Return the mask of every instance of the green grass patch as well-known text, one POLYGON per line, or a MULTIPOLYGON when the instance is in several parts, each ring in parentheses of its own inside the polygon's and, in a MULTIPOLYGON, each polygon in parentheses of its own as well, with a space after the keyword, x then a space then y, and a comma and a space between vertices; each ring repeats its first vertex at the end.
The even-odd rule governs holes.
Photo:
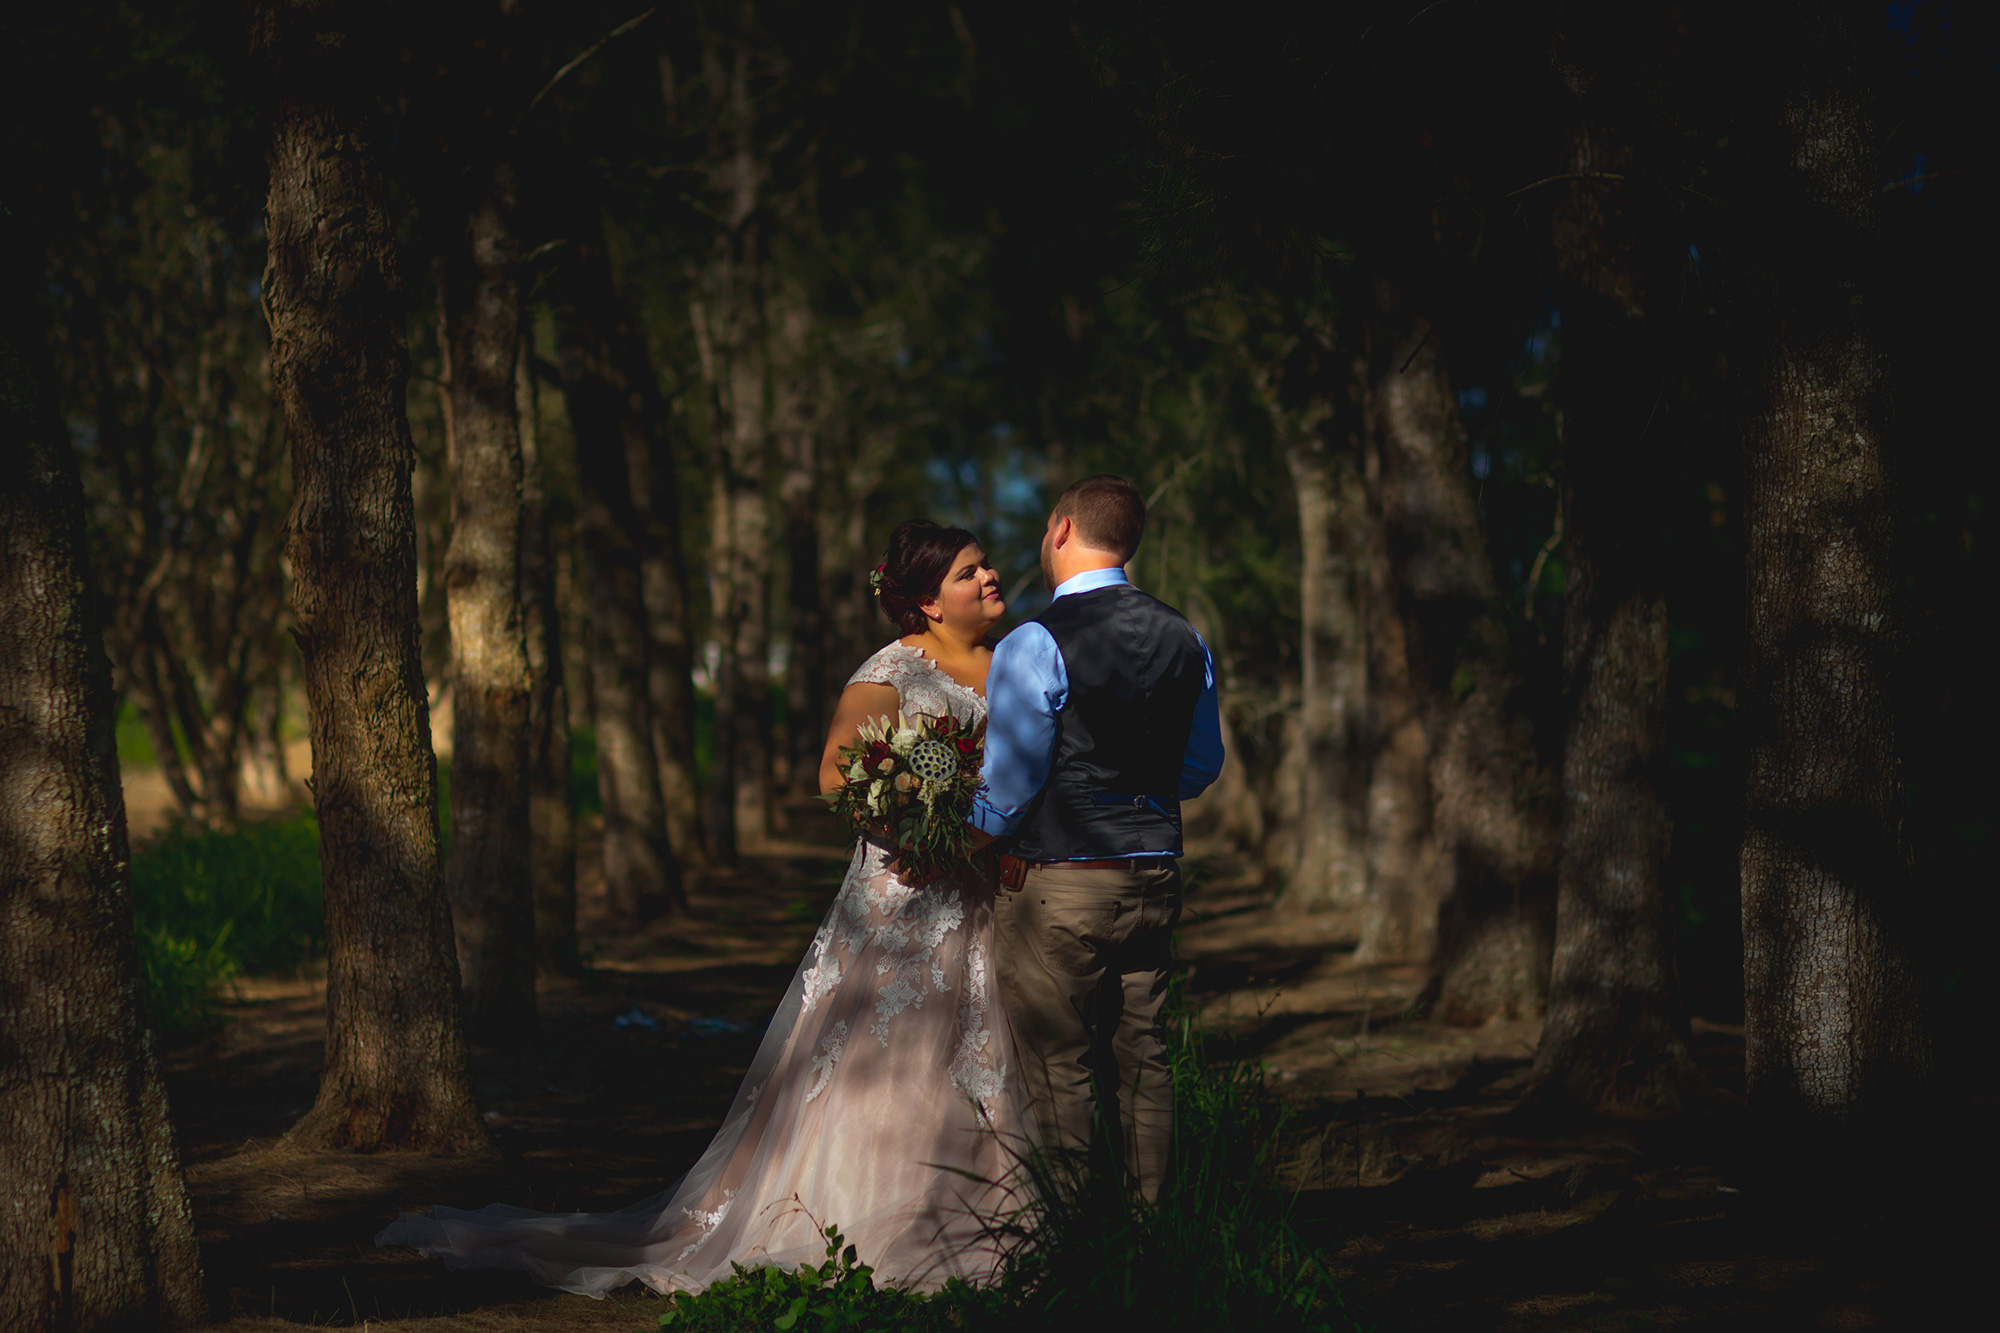
POLYGON ((316 822, 308 811, 282 818, 246 823, 229 832, 177 828, 132 859, 132 897, 141 961, 156 1029, 170 1034, 198 1029, 213 1022, 215 993, 237 975, 295 975, 325 952, 316 822))
POLYGON ((1106 1172, 1039 1159, 1026 1164, 1038 1182, 1042 1205, 1028 1214, 989 1220, 1012 1254, 996 1287, 982 1291, 956 1283, 925 1297, 875 1285, 872 1273, 830 1227, 826 1263, 791 1270, 745 1269, 697 1294, 676 1294, 660 1322, 666 1333, 717 1333, 738 1329, 973 1330, 1145 1328, 1166 1331, 1301 1333, 1358 1328, 1321 1255, 1301 1238, 1291 1219, 1291 1197, 1271 1183, 1285 1116, 1258 1063, 1220 1056, 1178 991, 1170 998, 1169 1031, 1178 1120, 1172 1173, 1157 1205, 1130 1195, 1106 1172))
POLYGON ((115 723, 115 739, 118 756, 122 767, 151 767, 157 764, 157 756, 143 719, 135 703, 128 697, 121 700, 115 723))

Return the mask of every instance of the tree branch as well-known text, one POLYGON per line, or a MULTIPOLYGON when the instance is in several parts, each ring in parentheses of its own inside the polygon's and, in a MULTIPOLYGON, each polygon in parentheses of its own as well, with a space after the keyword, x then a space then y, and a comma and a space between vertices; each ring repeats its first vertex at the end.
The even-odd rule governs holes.
POLYGON ((525 120, 556 87, 570 74, 593 57, 610 42, 629 33, 658 11, 657 4, 619 25, 564 65, 548 80, 523 111, 521 119, 525 120))
POLYGON ((1546 185, 1568 181, 1597 180, 1618 183, 1625 183, 1626 177, 1622 174, 1606 172, 1575 172, 1555 175, 1541 179, 1502 195, 1503 199, 1516 197, 1546 185))

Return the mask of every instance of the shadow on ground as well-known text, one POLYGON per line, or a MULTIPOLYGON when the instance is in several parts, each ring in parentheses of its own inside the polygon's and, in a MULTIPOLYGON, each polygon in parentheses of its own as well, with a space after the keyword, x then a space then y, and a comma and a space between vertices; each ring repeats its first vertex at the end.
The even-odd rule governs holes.
MULTIPOLYGON (((1698 1023, 1693 1034, 1704 1090, 1690 1114, 1665 1124, 1550 1123, 1520 1106, 1537 1031, 1531 1022, 1459 1031, 1397 1018, 1423 981, 1415 969, 1355 967, 1349 917, 1275 918, 1244 867, 1215 857, 1192 892, 1179 944, 1189 992, 1226 1048, 1264 1061, 1291 1111, 1281 1153, 1301 1228, 1327 1252, 1369 1321, 1385 1329, 1892 1328, 1957 1326, 1945 1296, 1983 1266, 1985 1230, 1941 1209, 1877 1215, 1783 1208, 1749 1188, 1739 1159, 1743 1050, 1739 1029, 1698 1023)), ((241 1333, 323 1324, 425 1330, 650 1328, 659 1303, 633 1290, 600 1302, 539 1289, 513 1274, 450 1272, 405 1250, 376 1250, 371 1237, 400 1210, 504 1201, 552 1211, 618 1207, 667 1187, 691 1164, 729 1104, 763 1026, 837 886, 845 854, 801 844, 691 884, 691 919, 628 935, 601 927, 601 886, 583 883, 587 973, 544 986, 541 1030, 521 1050, 476 1052, 475 1083, 498 1149, 491 1157, 453 1159, 289 1153, 277 1141, 316 1089, 324 998, 315 982, 245 982, 220 1030, 167 1052, 170 1087, 219 1325, 241 1333)))

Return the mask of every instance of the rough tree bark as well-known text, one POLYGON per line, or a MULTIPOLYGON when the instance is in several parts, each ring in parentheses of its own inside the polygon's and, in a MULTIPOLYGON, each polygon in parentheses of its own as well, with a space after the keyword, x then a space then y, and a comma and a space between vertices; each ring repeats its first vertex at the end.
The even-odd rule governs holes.
MULTIPOLYGON (((0 1071, 0 1187, 9 1203, 0 1213, 0 1328, 34 1330, 133 1329, 200 1320, 207 1314, 195 1238, 165 1096, 146 1019, 129 890, 129 849, 115 742, 111 672, 88 591, 79 473, 57 408, 41 330, 22 327, 35 298, 26 283, 9 283, 9 316, 0 323, 0 441, 10 461, 0 472, 0 1071)), ((10 268, 25 266, 11 225, 3 231, 10 268)))
POLYGON ((1447 1022, 1467 1024, 1542 1013, 1547 990, 1557 852, 1555 784, 1537 748, 1523 708, 1469 467, 1467 444, 1435 330, 1385 281, 1377 282, 1370 409, 1380 458, 1382 521, 1412 682, 1423 705, 1434 834, 1448 863, 1451 886, 1439 910, 1432 978, 1419 1004, 1447 1022))
POLYGON ((442 884, 436 805, 436 772, 419 650, 411 472, 414 453, 403 402, 408 374, 393 224, 366 112, 378 72, 364 63, 381 36, 340 27, 348 11, 273 0, 253 11, 253 45, 268 78, 270 127, 266 307, 271 327, 273 378, 293 450, 294 494, 286 542, 307 696, 326 913, 328 1040, 318 1100, 288 1135, 293 1144, 363 1149, 462 1150, 487 1142, 471 1098, 452 930, 442 884))
POLYGON ((570 719, 558 581, 542 465, 538 382, 525 355, 518 362, 517 404, 523 457, 522 564, 523 616, 530 674, 529 745, 529 849, 534 906, 534 936, 538 967, 554 975, 577 975, 582 969, 577 943, 576 802, 570 768, 570 719))
POLYGON ((444 569, 450 633, 448 676, 452 687, 451 829, 445 881, 454 919, 469 1035, 484 1043, 518 1042, 534 1024, 536 953, 530 855, 530 671, 522 612, 522 460, 515 380, 520 348, 520 250, 515 230, 512 168, 505 160, 464 165, 455 198, 437 200, 449 223, 440 229, 439 281, 447 403, 446 431, 452 522, 444 569))
POLYGON ((1277 906, 1286 911, 1306 911, 1358 905, 1364 895, 1368 768, 1363 743, 1367 690, 1367 642, 1364 593, 1367 500, 1356 442, 1332 437, 1342 420, 1328 403, 1310 414, 1286 440, 1285 457, 1295 485, 1301 534, 1301 779, 1298 862, 1277 906))
POLYGON ((1367 887, 1354 962, 1364 964, 1427 962, 1435 951, 1438 911, 1449 883, 1449 867, 1432 832, 1432 809, 1428 778, 1429 743, 1420 700, 1411 677, 1404 632, 1391 575, 1387 536, 1382 520, 1380 443, 1372 429, 1364 448, 1364 477, 1369 495, 1367 526, 1368 719, 1369 755, 1366 861, 1367 887))
POLYGON ((1665 793, 1668 634, 1658 454, 1672 448, 1667 391, 1671 346, 1664 325, 1677 302, 1673 240, 1647 202, 1655 197, 1631 144, 1642 71, 1605 63, 1591 19, 1577 15, 1565 27, 1561 68, 1578 108, 1569 132, 1564 170, 1575 175, 1556 196, 1553 230, 1563 323, 1563 661, 1567 722, 1562 768, 1562 838, 1550 1003, 1532 1074, 1537 1094, 1592 1110, 1677 1111, 1695 1071, 1683 1032, 1674 962, 1674 923, 1664 878, 1672 828, 1665 793))
POLYGON ((1781 1157, 1808 1155, 1822 1134, 1864 1130, 1922 1098, 1933 1062, 1915 938, 1922 907, 1911 890, 1902 825, 1904 799, 1893 687, 1898 632, 1887 445, 1891 411, 1883 340, 1870 307, 1879 239, 1880 173, 1858 37, 1838 15, 1798 5, 1772 58, 1782 96, 1745 168, 1759 192, 1735 304, 1759 341, 1750 358, 1751 417, 1745 439, 1749 617, 1744 715, 1751 720, 1742 875, 1748 1092, 1753 1112, 1781 1157))
POLYGON ((610 911, 627 924, 685 906, 679 863, 667 820, 653 720, 651 635, 646 598, 647 521, 635 494, 627 431, 631 395, 639 389, 625 378, 619 357, 620 329, 626 327, 597 220, 578 215, 570 242, 549 275, 549 291, 555 308, 560 372, 575 442, 580 493, 579 527, 591 612, 590 693, 604 821, 603 858, 610 911))

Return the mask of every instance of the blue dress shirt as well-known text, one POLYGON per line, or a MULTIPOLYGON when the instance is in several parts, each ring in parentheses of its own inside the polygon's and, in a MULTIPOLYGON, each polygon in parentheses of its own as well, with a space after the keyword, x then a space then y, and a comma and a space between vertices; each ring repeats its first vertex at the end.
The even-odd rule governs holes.
MULTIPOLYGON (((1039 623, 1029 622, 1012 631, 995 649, 987 680, 988 722, 982 784, 969 817, 972 825, 996 837, 1012 834, 1047 781, 1053 762, 1059 715, 1067 702, 1069 679, 1055 637, 1039 623)), ((1219 777, 1224 757, 1212 651, 1203 640, 1204 686, 1195 706, 1190 736, 1176 787, 1181 800, 1199 795, 1219 777)), ((1056 599, 1130 581, 1121 567, 1079 573, 1054 589, 1056 599)))

